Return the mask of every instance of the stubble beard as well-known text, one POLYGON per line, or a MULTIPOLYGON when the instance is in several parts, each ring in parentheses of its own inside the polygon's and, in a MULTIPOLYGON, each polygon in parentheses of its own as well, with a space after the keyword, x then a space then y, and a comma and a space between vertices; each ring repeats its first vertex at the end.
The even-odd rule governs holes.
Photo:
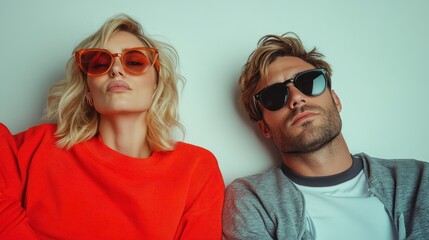
POLYGON ((309 110, 313 109, 318 111, 322 117, 321 121, 323 125, 319 126, 314 126, 313 120, 306 121, 301 124, 302 130, 300 134, 296 136, 291 136, 287 131, 286 126, 274 139, 281 152, 290 154, 301 153, 310 153, 319 150, 330 143, 340 134, 342 125, 338 110, 333 103, 327 110, 319 107, 304 107, 295 111, 300 112, 305 110, 309 110))

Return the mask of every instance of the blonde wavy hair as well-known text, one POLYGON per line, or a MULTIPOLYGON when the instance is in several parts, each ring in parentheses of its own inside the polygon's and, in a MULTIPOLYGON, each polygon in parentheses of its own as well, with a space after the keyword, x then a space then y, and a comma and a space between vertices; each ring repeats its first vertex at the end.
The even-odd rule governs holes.
MULTIPOLYGON (((178 122, 178 81, 184 82, 183 77, 177 72, 178 62, 178 55, 175 49, 169 45, 156 40, 145 35, 141 26, 138 22, 127 15, 123 14, 119 14, 107 20, 97 32, 83 40, 73 51, 89 48, 102 48, 109 39, 111 35, 119 31, 126 31, 138 37, 145 46, 158 49, 159 55, 160 70, 157 74, 157 87, 155 91, 152 104, 148 110, 146 120, 148 128, 147 139, 151 150, 156 151, 165 151, 174 149, 176 142, 173 137, 175 127, 184 132, 183 126, 178 122)), ((74 55, 67 61, 66 72, 66 79, 58 82, 51 87, 49 91, 47 106, 45 112, 45 118, 56 121, 57 123, 56 137, 58 137, 57 146, 68 149, 78 143, 89 139, 95 136, 98 132, 98 127, 100 116, 87 102, 85 96, 88 90, 86 79, 86 75, 82 73, 77 64, 74 55)))
POLYGON ((324 55, 318 52, 316 48, 314 48, 310 51, 306 51, 299 37, 294 32, 288 32, 282 35, 267 35, 261 38, 258 42, 257 48, 252 52, 242 70, 239 80, 239 84, 241 91, 240 100, 247 112, 251 120, 255 121, 262 120, 254 103, 254 95, 263 87, 261 83, 265 82, 267 80, 268 72, 268 66, 279 57, 290 56, 299 58, 311 64, 316 68, 324 68, 327 70, 328 86, 330 89, 331 85, 330 79, 331 79, 332 70, 329 64, 323 60, 324 55))

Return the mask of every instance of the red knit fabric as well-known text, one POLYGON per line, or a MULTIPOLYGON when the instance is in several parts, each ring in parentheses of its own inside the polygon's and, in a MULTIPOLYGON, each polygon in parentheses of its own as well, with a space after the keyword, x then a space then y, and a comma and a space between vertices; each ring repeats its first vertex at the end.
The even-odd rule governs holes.
POLYGON ((126 156, 115 151, 104 145, 99 137, 95 137, 85 142, 77 144, 69 150, 60 149, 55 146, 54 133, 57 125, 47 124, 37 126, 19 134, 12 136, 6 127, 0 124, 0 239, 92 239, 221 239, 221 214, 223 201, 224 183, 215 157, 208 150, 179 141, 174 151, 154 152, 148 159, 139 159, 126 156))

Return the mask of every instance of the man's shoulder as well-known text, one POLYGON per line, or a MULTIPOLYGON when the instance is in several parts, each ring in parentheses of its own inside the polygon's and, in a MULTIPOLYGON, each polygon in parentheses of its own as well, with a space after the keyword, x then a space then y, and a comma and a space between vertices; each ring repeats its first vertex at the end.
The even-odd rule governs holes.
MULTIPOLYGON (((356 156, 361 157, 363 161, 365 174, 368 176, 368 180, 372 183, 382 183, 392 186, 399 183, 409 185, 413 182, 415 183, 425 179, 429 178, 429 163, 413 159, 387 159, 372 157, 363 153, 355 155, 356 156)), ((424 184, 428 184, 428 181, 423 181, 424 184)))
POLYGON ((296 196, 297 190, 293 183, 282 172, 280 167, 275 167, 265 172, 244 177, 236 179, 232 183, 227 186, 226 191, 226 196, 232 196, 235 198, 245 199, 248 198, 257 198, 261 200, 276 197, 274 198, 280 199, 284 197, 291 197, 296 196))
POLYGON ((375 168, 381 167, 391 169, 403 169, 401 170, 410 169, 425 169, 429 170, 429 162, 413 159, 406 159, 402 158, 390 159, 375 157, 369 156, 368 154, 362 153, 361 153, 353 155, 361 158, 364 160, 364 164, 366 163, 371 167, 377 167, 375 168))
POLYGON ((235 179, 228 187, 233 188, 258 188, 266 185, 267 184, 271 184, 271 185, 279 180, 279 171, 281 172, 280 168, 278 167, 274 167, 262 173, 255 174, 235 179))
POLYGON ((274 232, 275 226, 274 222, 283 226, 295 226, 297 221, 302 222, 296 219, 303 219, 304 213, 304 201, 302 195, 289 178, 284 175, 280 167, 275 167, 263 173, 248 176, 236 179, 226 187, 224 209, 224 218, 228 221, 237 218, 243 218, 254 219, 261 218, 265 219, 264 224, 268 224, 270 229, 274 232))

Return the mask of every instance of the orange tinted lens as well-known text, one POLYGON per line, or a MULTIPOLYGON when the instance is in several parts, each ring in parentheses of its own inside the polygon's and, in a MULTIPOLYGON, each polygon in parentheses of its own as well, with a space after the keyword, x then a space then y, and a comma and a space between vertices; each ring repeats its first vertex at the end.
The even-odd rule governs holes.
POLYGON ((133 50, 128 52, 123 56, 123 65, 127 70, 128 71, 134 73, 142 73, 146 71, 152 66, 152 62, 151 61, 143 52, 137 50, 133 50))
POLYGON ((112 58, 108 53, 101 51, 90 51, 83 53, 81 56, 81 62, 82 66, 88 74, 93 75, 97 75, 106 73, 109 69, 112 63, 112 58))

